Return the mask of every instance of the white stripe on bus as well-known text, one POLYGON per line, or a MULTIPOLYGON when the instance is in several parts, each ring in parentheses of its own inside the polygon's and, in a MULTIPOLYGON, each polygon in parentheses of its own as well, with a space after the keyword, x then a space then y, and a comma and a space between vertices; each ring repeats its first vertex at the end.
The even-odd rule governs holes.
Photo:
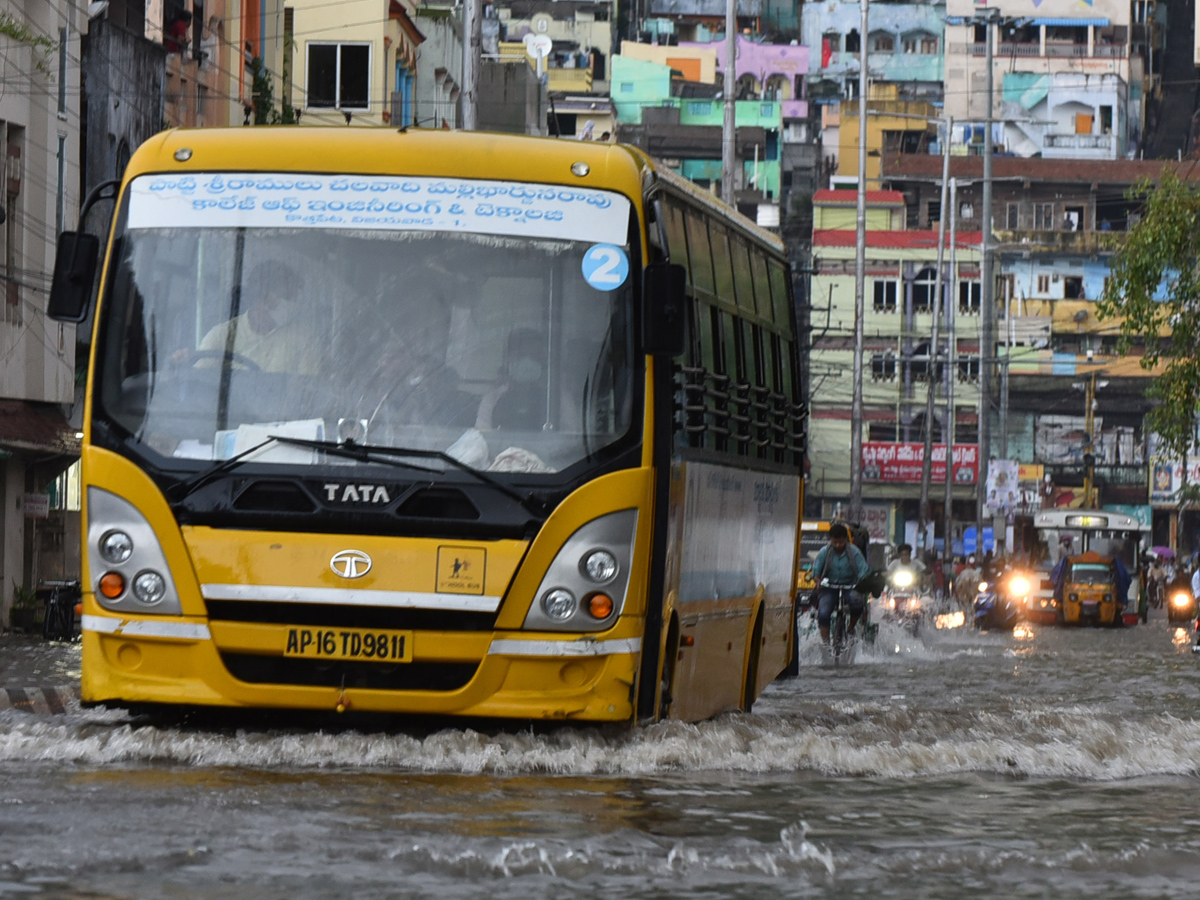
POLYGON ((208 600, 225 600, 322 604, 428 609, 473 612, 493 612, 498 609, 501 597, 493 596, 358 589, 350 588, 319 588, 278 585, 228 584, 201 584, 201 595, 208 600))
POLYGON ((106 616, 84 615, 82 619, 82 629, 86 631, 141 637, 151 637, 194 640, 211 640, 211 634, 207 626, 199 623, 173 622, 163 622, 143 620, 129 620, 106 616))
POLYGON ((600 656, 640 652, 642 644, 641 638, 627 639, 602 641, 588 640, 571 640, 563 641, 541 640, 503 639, 493 640, 488 650, 488 655, 504 655, 566 657, 600 656))

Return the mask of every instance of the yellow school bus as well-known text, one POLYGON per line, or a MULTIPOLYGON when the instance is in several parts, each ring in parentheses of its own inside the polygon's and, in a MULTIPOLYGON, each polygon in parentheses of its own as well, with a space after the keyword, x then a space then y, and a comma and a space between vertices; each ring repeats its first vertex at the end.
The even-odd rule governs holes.
POLYGON ((100 269, 85 413, 82 700, 112 706, 171 704, 603 721, 695 720, 749 705, 789 660, 805 433, 789 275, 781 242, 630 147, 478 133, 298 127, 167 131, 138 149, 120 182, 99 187, 85 203, 116 201, 108 247, 78 231, 61 236, 49 313, 61 321, 84 322, 100 269))

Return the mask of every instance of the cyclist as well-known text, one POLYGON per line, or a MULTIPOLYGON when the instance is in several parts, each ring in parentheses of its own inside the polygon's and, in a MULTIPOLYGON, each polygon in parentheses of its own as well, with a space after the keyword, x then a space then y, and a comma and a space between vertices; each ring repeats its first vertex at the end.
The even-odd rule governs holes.
POLYGON ((851 616, 847 633, 853 632, 866 607, 863 598, 854 588, 871 571, 862 553, 850 540, 850 531, 844 523, 836 522, 830 526, 828 544, 818 553, 813 565, 813 570, 818 586, 818 622, 821 638, 826 645, 830 643, 830 622, 837 600, 838 588, 844 588, 847 592, 847 604, 851 616))

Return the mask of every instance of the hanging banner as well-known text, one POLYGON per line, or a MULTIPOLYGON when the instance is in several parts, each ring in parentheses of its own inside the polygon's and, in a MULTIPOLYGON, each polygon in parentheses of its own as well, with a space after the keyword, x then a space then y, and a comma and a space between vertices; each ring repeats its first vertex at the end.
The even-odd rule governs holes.
MULTIPOLYGON (((1160 459, 1154 459, 1149 467, 1150 481, 1149 489, 1151 506, 1168 507, 1178 505, 1178 493, 1183 486, 1184 475, 1182 461, 1172 462, 1160 459)), ((1200 484, 1200 457, 1188 457, 1187 481, 1189 485, 1200 484)))
MULTIPOLYGON (((863 444, 862 471, 864 480, 877 483, 920 483, 922 478, 924 443, 908 442, 867 442, 863 444)), ((953 482, 965 485, 978 483, 978 446, 971 444, 955 444, 953 451, 953 482)), ((931 455, 931 482, 943 484, 946 478, 945 453, 945 444, 933 444, 931 455)))
POLYGON ((1022 500, 1019 483, 1019 463, 1009 460, 991 460, 988 465, 986 491, 986 505, 993 515, 1002 513, 1006 514, 1012 512, 1021 505, 1022 500))

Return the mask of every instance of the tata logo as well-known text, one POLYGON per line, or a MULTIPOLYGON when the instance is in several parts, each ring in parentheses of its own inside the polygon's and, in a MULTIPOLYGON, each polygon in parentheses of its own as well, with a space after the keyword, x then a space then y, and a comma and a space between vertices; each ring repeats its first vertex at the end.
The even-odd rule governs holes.
POLYGON ((391 499, 386 487, 382 485, 366 484, 349 484, 327 483, 323 485, 326 494, 327 500, 331 502, 345 502, 384 504, 390 503, 391 499))
POLYGON ((372 560, 366 553, 356 550, 343 550, 332 557, 330 565, 333 572, 341 577, 349 579, 359 578, 367 574, 372 566, 372 560))

